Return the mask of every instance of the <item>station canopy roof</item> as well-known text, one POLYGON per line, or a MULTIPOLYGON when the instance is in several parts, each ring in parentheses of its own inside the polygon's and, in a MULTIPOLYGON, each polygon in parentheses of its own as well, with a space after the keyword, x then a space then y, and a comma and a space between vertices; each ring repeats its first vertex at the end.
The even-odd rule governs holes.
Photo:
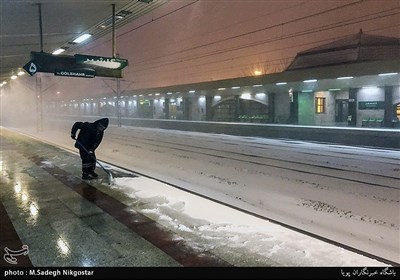
POLYGON ((199 83, 195 85, 184 85, 155 89, 147 89, 141 92, 170 91, 170 92, 179 91, 186 91, 196 89, 213 90, 223 87, 227 88, 239 86, 240 87, 263 84, 265 90, 270 92, 281 93, 286 92, 291 88, 294 90, 310 89, 314 91, 322 91, 331 88, 339 88, 362 87, 366 85, 376 86, 399 85, 399 80, 398 75, 385 77, 379 77, 378 74, 385 73, 400 73, 400 39, 398 38, 364 34, 361 29, 359 33, 347 36, 341 39, 298 53, 290 65, 282 72, 263 75, 206 82, 199 83), (303 81, 309 79, 317 79, 317 82, 311 85, 305 86, 303 81), (354 79, 348 80, 338 80, 337 77, 354 76, 354 79), (277 86, 276 83, 287 82, 286 86, 277 86))
POLYGON ((364 34, 361 29, 360 32, 326 44, 298 53, 290 65, 282 72, 263 75, 228 79, 215 81, 203 82, 195 84, 180 85, 158 88, 134 90, 133 94, 139 93, 170 92, 184 92, 192 90, 201 91, 207 95, 220 94, 224 92, 218 92, 217 88, 246 87, 263 84, 265 92, 286 93, 290 89, 299 91, 304 90, 323 91, 332 88, 357 88, 367 86, 378 86, 399 85, 399 75, 383 77, 378 75, 384 73, 400 73, 400 38, 364 34), (316 78, 317 82, 306 86, 302 81, 316 78), (350 80, 341 80, 337 77, 355 76, 350 80), (286 86, 277 86, 276 83, 286 82, 286 86))
POLYGON ((298 69, 308 69, 308 68, 343 64, 372 61, 386 61, 400 58, 400 39, 397 38, 364 34, 361 29, 358 34, 351 35, 339 40, 314 48, 298 53, 292 63, 287 67, 286 71, 298 69))

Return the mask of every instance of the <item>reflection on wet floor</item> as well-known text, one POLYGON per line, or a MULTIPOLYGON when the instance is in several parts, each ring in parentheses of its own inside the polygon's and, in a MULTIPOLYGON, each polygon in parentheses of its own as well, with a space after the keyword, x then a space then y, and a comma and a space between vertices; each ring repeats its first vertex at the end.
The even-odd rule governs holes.
MULTIPOLYGON (((16 252, 26 245, 29 251, 26 255, 15 256, 19 266, 73 266, 77 267, 94 266, 162 267, 197 266, 229 266, 231 265, 208 252, 196 250, 187 245, 183 239, 149 218, 137 212, 124 202, 122 195, 96 182, 89 184, 80 179, 80 156, 1 128, 1 186, 0 192, 1 202, 0 207, 1 225, 1 252, 6 247, 16 252)), ((2 258, 1 266, 13 266, 2 258)))

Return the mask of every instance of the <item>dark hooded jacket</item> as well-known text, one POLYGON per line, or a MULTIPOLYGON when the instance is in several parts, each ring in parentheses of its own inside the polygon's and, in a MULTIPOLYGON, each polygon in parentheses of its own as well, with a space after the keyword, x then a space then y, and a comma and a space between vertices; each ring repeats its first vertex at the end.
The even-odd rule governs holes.
POLYGON ((82 149, 79 143, 85 147, 89 151, 94 151, 100 144, 103 138, 104 131, 108 126, 109 122, 109 118, 102 118, 92 123, 88 122, 75 122, 71 130, 71 136, 75 136, 78 129, 80 130, 75 144, 75 148, 82 149))

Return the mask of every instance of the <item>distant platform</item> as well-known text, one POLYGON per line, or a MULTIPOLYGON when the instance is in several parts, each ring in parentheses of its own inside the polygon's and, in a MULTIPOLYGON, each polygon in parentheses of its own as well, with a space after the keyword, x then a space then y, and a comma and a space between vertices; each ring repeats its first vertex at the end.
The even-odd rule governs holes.
MULTIPOLYGON (((329 144, 337 144, 381 148, 400 149, 400 128, 372 128, 350 127, 318 126, 274 124, 248 123, 224 122, 194 121, 130 118, 121 118, 121 125, 166 129, 210 133, 224 134, 251 137, 259 137, 281 139, 287 139, 318 142, 329 144)), ((81 120, 83 118, 93 121, 102 116, 65 116, 53 116, 52 120, 58 119, 61 121, 69 120, 69 122, 81 120)), ((116 117, 107 116, 110 120, 111 124, 117 125, 118 121, 116 117)))

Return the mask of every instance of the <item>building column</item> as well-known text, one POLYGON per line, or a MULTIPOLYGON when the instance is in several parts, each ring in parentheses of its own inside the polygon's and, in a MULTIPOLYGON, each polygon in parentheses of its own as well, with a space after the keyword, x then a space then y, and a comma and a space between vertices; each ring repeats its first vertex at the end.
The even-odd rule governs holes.
POLYGON ((137 102, 137 115, 139 118, 143 118, 143 111, 142 107, 140 103, 140 99, 138 97, 137 102))
POLYGON ((274 123, 275 121, 275 93, 268 93, 267 97, 268 99, 268 118, 267 122, 270 123, 274 123))
POLYGON ((394 118, 394 107, 392 103, 393 90, 393 86, 385 86, 384 89, 385 94, 384 105, 384 115, 383 126, 386 127, 392 127, 392 121, 394 118))
POLYGON ((169 119, 170 118, 170 114, 169 110, 170 100, 169 98, 165 98, 164 101, 163 110, 164 108, 164 115, 165 119, 169 119))
POLYGON ((154 99, 150 99, 149 101, 150 101, 151 114, 151 118, 154 119, 155 111, 154 103, 154 99))
POLYGON ((183 119, 185 120, 189 120, 193 119, 191 117, 191 99, 187 97, 186 97, 182 99, 183 103, 183 119))
POLYGON ((298 92, 292 92, 290 98, 290 110, 289 123, 292 124, 298 124, 298 92))
POLYGON ((206 96, 205 111, 206 116, 205 114, 206 121, 211 121, 212 119, 212 103, 213 97, 211 96, 206 96))
POLYGON ((348 109, 348 126, 350 126, 355 127, 357 124, 357 96, 358 88, 349 88, 349 92, 348 109))
POLYGON ((235 102, 234 105, 235 103, 234 114, 234 121, 239 121, 239 115, 241 110, 240 105, 240 97, 236 95, 234 97, 235 102))
POLYGON ((100 115, 100 111, 101 103, 99 100, 96 100, 96 108, 94 112, 94 115, 100 115))

